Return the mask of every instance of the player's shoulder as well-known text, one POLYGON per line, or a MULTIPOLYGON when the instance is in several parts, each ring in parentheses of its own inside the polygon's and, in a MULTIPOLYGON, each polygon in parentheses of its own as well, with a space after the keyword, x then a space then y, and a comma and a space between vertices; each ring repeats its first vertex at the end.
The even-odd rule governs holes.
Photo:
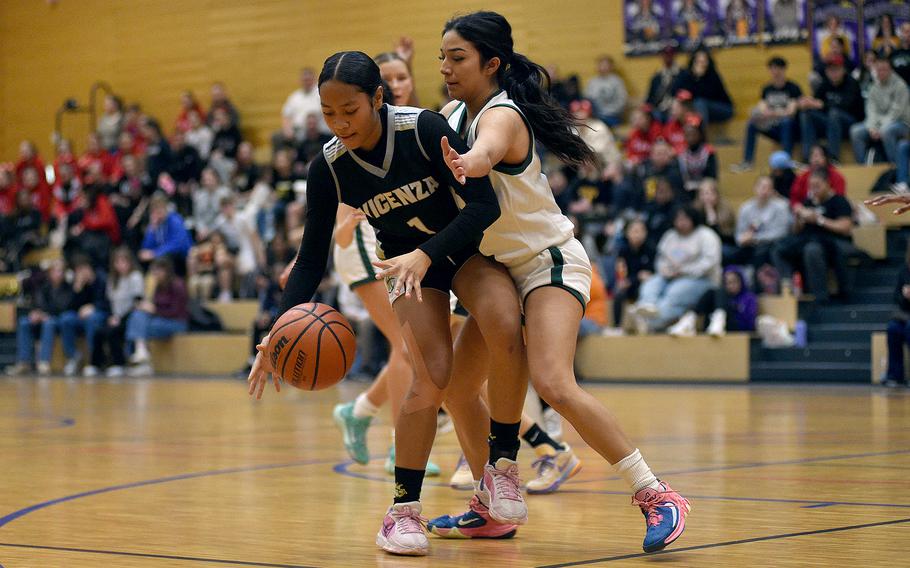
POLYGON ((426 110, 421 108, 406 106, 394 106, 388 105, 389 111, 394 117, 393 121, 396 131, 400 131, 413 130, 417 128, 418 119, 426 110))
POLYGON ((439 111, 442 116, 446 118, 450 118, 455 111, 465 104, 461 101, 453 100, 449 102, 439 111))
POLYGON ((313 159, 313 164, 314 164, 321 159, 327 164, 332 164, 347 152, 347 149, 338 137, 333 137, 323 145, 323 151, 313 159))

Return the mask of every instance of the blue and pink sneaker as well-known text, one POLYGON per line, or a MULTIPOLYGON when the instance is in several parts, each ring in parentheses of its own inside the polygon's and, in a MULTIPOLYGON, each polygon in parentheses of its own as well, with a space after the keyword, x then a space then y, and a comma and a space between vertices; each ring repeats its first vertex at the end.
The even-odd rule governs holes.
POLYGON ((464 539, 474 538, 505 539, 513 537, 517 531, 517 525, 501 523, 491 518, 487 507, 481 503, 477 495, 474 495, 470 502, 468 511, 458 516, 445 515, 429 521, 427 528, 434 534, 443 538, 464 539))
POLYGON ((632 504, 639 506, 646 520, 646 533, 642 548, 646 552, 655 552, 661 550, 676 540, 684 531, 686 517, 691 508, 688 500, 683 497, 664 482, 660 482, 657 489, 645 488, 637 492, 632 499, 632 504))
POLYGON ((422 556, 429 554, 429 542, 425 530, 426 519, 420 516, 422 509, 419 501, 393 504, 387 512, 376 538, 376 543, 378 547, 387 552, 402 555, 422 556))

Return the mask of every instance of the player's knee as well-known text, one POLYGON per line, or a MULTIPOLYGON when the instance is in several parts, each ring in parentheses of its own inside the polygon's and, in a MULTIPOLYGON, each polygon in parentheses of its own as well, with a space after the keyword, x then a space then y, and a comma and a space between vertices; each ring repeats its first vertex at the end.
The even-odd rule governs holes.
POLYGON ((539 380, 535 379, 533 384, 535 389, 539 396, 551 406, 557 410, 563 406, 567 400, 569 392, 564 380, 554 376, 540 378, 539 380))

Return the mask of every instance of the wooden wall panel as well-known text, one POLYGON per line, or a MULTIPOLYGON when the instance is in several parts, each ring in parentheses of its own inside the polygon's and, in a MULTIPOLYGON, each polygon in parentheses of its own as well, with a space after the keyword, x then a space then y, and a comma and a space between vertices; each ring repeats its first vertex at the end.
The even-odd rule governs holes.
MULTIPOLYGON (((311 0, 182 0, 61 0, 55 5, 37 1, 0 2, 0 159, 14 159, 19 140, 32 138, 46 157, 51 155, 50 137, 54 112, 69 95, 86 104, 91 84, 104 79, 129 101, 138 101, 170 129, 176 115, 180 90, 191 88, 207 103, 210 81, 224 80, 241 111, 245 130, 257 144, 267 143, 269 133, 278 126, 280 106, 296 85, 298 68, 307 64, 318 68, 326 56, 339 49, 359 49, 371 53, 388 49, 399 34, 411 35, 417 42, 415 73, 422 104, 432 106, 438 101, 441 82, 438 72, 437 50, 443 23, 457 10, 453 4, 433 2, 339 0, 329 5, 311 0)), ((516 48, 543 64, 557 64, 563 73, 578 72, 586 79, 594 72, 594 58, 601 53, 617 54, 621 71, 634 94, 640 96, 658 63, 654 57, 625 60, 621 57, 622 28, 620 0, 537 1, 499 0, 466 0, 457 4, 459 13, 483 8, 499 10, 512 21, 516 48)), ((802 82, 810 65, 807 47, 774 48, 740 48, 719 52, 718 61, 743 117, 757 98, 759 86, 767 79, 763 63, 772 52, 782 54, 792 61, 792 75, 802 82)), ((88 127, 86 117, 67 117, 64 131, 81 149, 88 127)))

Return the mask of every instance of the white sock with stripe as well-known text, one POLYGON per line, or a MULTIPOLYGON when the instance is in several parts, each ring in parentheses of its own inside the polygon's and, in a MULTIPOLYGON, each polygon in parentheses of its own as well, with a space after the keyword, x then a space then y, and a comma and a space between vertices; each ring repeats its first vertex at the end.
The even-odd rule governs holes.
POLYGON ((623 477, 635 493, 645 488, 658 489, 660 483, 641 455, 640 451, 636 448, 632 453, 613 465, 614 470, 623 477))

